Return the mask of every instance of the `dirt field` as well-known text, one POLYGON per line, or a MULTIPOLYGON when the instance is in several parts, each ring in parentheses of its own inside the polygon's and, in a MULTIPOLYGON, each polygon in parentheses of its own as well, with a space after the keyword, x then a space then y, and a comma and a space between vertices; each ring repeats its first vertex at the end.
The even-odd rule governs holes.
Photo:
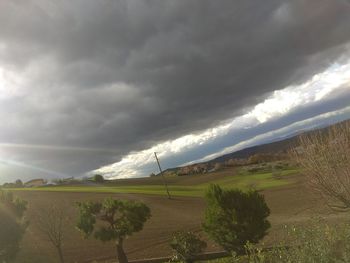
MULTIPOLYGON (((177 197, 171 201, 162 196, 150 195, 120 194, 47 192, 28 191, 15 193, 29 202, 28 216, 31 223, 23 241, 22 248, 17 260, 18 263, 41 262, 56 262, 56 254, 50 244, 38 229, 36 221, 38 210, 55 204, 63 207, 67 214, 67 223, 65 229, 66 234, 63 248, 66 262, 90 262, 94 260, 105 262, 109 259, 113 259, 115 255, 115 250, 112 243, 102 243, 93 239, 84 240, 74 226, 76 219, 77 211, 73 204, 78 201, 91 200, 99 200, 111 196, 116 198, 141 200, 151 208, 152 218, 147 222, 143 231, 135 234, 125 242, 125 248, 129 259, 139 259, 166 256, 171 253, 168 243, 172 233, 178 230, 189 230, 198 231, 206 240, 205 233, 199 232, 205 208, 205 201, 201 198, 177 197)), ((321 200, 315 196, 305 187, 302 180, 291 186, 262 191, 271 210, 270 221, 272 225, 270 233, 265 242, 269 244, 280 241, 280 229, 283 224, 305 224, 312 216, 321 216, 326 217, 330 220, 344 220, 347 215, 330 213, 321 200)), ((208 242, 208 251, 221 250, 215 244, 208 242)))

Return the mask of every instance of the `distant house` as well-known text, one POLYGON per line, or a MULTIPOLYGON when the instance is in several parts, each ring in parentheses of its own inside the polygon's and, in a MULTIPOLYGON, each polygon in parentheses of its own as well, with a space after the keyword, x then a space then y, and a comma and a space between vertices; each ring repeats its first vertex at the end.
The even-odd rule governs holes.
POLYGON ((36 187, 46 185, 46 180, 42 179, 34 179, 32 180, 31 180, 25 183, 24 186, 27 187, 36 187))
POLYGON ((207 164, 195 164, 186 166, 180 168, 177 174, 179 175, 177 176, 182 176, 198 174, 207 173, 209 169, 209 165, 207 164))
POLYGON ((179 176, 183 176, 190 175, 191 171, 191 167, 189 166, 183 166, 185 167, 181 167, 178 173, 179 176))

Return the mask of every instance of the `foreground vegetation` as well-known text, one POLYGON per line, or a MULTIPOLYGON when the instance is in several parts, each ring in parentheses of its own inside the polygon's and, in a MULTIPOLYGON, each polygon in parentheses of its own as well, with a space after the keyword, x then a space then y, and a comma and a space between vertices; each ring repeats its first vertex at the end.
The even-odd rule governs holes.
POLYGON ((9 262, 15 258, 20 248, 20 243, 27 227, 28 223, 25 218, 24 214, 27 208, 27 203, 23 200, 13 196, 11 192, 0 191, 0 262, 9 262))
POLYGON ((93 234, 95 238, 103 242, 114 241, 116 246, 118 262, 121 263, 127 263, 128 260, 123 247, 124 240, 133 233, 141 231, 145 222, 151 217, 151 212, 148 206, 141 202, 122 200, 116 200, 109 198, 101 202, 92 202, 90 201, 78 203, 79 213, 79 217, 77 225, 77 229, 83 233, 85 238, 86 238, 93 234), (96 229, 95 224, 100 220, 101 225, 96 229))
POLYGON ((284 263, 292 263, 296 262, 309 263, 346 263, 350 262, 350 224, 330 224, 319 218, 309 220, 307 227, 288 226, 284 226, 284 241, 273 247, 267 248, 262 245, 264 244, 256 245, 248 242, 245 246, 245 256, 240 256, 234 253, 229 257, 209 261, 212 263, 273 263, 277 262, 284 263))
POLYGON ((247 242, 258 243, 266 234, 271 225, 267 218, 270 214, 270 210, 267 205, 263 196, 256 191, 252 190, 245 192, 233 189, 227 190, 223 190, 219 185, 210 185, 206 194, 207 204, 203 226, 204 231, 209 235, 209 237, 227 251, 233 253, 244 253, 244 246, 247 242))

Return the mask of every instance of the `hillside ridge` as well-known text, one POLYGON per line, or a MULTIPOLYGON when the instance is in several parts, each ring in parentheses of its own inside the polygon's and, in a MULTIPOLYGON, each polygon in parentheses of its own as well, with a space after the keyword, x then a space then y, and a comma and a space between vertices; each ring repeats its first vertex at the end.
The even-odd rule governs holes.
POLYGON ((283 139, 276 139, 276 140, 261 144, 252 146, 217 157, 208 161, 200 162, 189 165, 175 167, 166 169, 164 173, 176 171, 184 167, 190 166, 201 165, 211 165, 217 163, 223 163, 232 159, 246 159, 253 155, 258 154, 287 154, 289 149, 298 145, 298 137, 303 134, 310 134, 316 132, 325 132, 329 129, 335 126, 341 125, 347 122, 350 122, 350 119, 343 121, 339 122, 325 126, 324 124, 314 128, 308 130, 304 130, 294 133, 283 139))

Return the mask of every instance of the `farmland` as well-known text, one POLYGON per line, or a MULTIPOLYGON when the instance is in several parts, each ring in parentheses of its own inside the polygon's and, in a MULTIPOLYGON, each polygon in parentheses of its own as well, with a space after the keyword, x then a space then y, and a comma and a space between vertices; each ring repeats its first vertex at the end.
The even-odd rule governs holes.
MULTIPOLYGON (((210 183, 214 183, 226 188, 238 188, 242 189, 255 188, 260 190, 287 185, 294 183, 294 179, 290 176, 299 172, 295 169, 289 169, 280 171, 277 177, 273 172, 266 172, 251 173, 244 171, 236 172, 236 169, 230 169, 225 169, 219 172, 204 175, 182 176, 175 176, 166 178, 172 196, 176 196, 199 197, 203 197, 206 189, 210 183)), ((37 188, 14 189, 14 190, 29 191, 62 192, 101 193, 112 193, 143 194, 164 195, 165 193, 162 179, 159 177, 157 178, 149 178, 122 180, 120 182, 89 185, 50 186, 37 188)))
POLYGON ((254 187, 262 191, 271 210, 270 220, 272 225, 270 233, 264 241, 268 244, 278 242, 281 225, 292 223, 303 224, 311 217, 317 215, 324 215, 331 220, 340 220, 344 215, 330 214, 328 209, 317 196, 312 195, 305 185, 303 177, 295 169, 285 169, 278 172, 249 172, 243 169, 229 168, 219 172, 201 175, 167 178, 170 190, 173 197, 170 201, 166 198, 161 178, 150 178, 122 180, 95 186, 76 185, 72 186, 57 186, 37 188, 16 189, 16 194, 29 202, 29 206, 27 215, 31 222, 22 244, 22 248, 17 259, 17 263, 46 262, 55 262, 57 257, 55 251, 45 237, 39 230, 36 219, 39 211, 53 205, 58 206, 64 210, 67 216, 65 226, 65 233, 63 249, 67 262, 90 262, 94 260, 101 262, 110 262, 115 256, 114 243, 105 243, 91 239, 83 239, 81 235, 75 228, 75 224, 77 217, 76 202, 88 200, 100 200, 109 197, 144 201, 151 209, 152 217, 146 224, 144 229, 130 237, 125 243, 125 249, 130 260, 171 255, 168 243, 172 233, 178 230, 191 230, 199 233, 208 243, 208 251, 216 251, 221 250, 218 246, 208 240, 201 228, 205 206, 205 201, 202 197, 209 183, 216 183, 226 188, 237 187, 244 189, 254 187))

